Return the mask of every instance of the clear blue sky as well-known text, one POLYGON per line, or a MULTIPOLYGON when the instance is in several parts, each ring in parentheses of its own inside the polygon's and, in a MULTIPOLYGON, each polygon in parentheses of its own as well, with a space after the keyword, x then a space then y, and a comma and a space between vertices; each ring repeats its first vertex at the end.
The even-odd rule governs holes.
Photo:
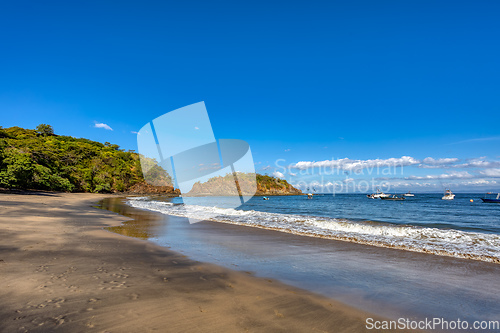
MULTIPOLYGON (((200 101, 205 101, 216 137, 242 139, 250 143, 259 172, 273 173, 282 169, 276 167, 276 159, 286 159, 279 165, 347 158, 369 164, 366 160, 411 157, 415 159, 392 184, 415 190, 438 189, 450 184, 457 188, 480 190, 500 187, 500 50, 500 2, 496 1, 270 1, 239 3, 231 1, 199 2, 97 1, 76 2, 60 1, 12 1, 2 3, 0 25, 0 125, 33 128, 40 123, 52 124, 56 133, 116 143, 126 149, 136 149, 135 134, 145 123, 169 111, 200 101), (422 162, 426 157, 455 159, 432 164, 422 162), (107 124, 113 131, 94 127, 98 123, 107 124), (417 177, 431 179, 429 187, 417 177)), ((327 181, 346 181, 371 178, 366 175, 352 175, 351 169, 339 176, 329 176, 327 181)), ((293 182, 318 180, 317 175, 291 176, 283 171, 285 177, 293 182)))

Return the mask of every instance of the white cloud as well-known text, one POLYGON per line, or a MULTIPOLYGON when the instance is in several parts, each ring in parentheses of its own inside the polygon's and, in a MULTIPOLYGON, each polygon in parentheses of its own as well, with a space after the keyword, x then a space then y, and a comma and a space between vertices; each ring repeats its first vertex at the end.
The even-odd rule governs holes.
POLYGON ((98 123, 96 122, 94 126, 96 128, 102 128, 104 129, 113 131, 113 129, 108 125, 104 123, 98 123))
POLYGON ((473 178, 474 176, 470 174, 466 171, 454 171, 449 173, 437 175, 415 176, 410 176, 405 178, 405 179, 410 180, 430 180, 449 179, 458 179, 469 178, 473 178))
POLYGON ((271 169, 271 166, 269 165, 262 167, 262 170, 266 170, 271 169))
POLYGON ((426 157, 422 162, 426 164, 435 165, 443 165, 452 164, 458 161, 460 159, 456 158, 441 158, 435 159, 431 157, 426 157))
POLYGON ((440 158, 430 157, 419 160, 410 156, 403 156, 399 158, 355 160, 347 158, 334 160, 316 161, 301 161, 290 165, 286 175, 289 176, 291 171, 299 170, 297 178, 305 177, 300 181, 310 180, 308 185, 312 187, 309 176, 320 175, 322 171, 341 170, 337 175, 345 173, 344 178, 326 185, 318 185, 319 187, 332 186, 344 188, 348 186, 363 191, 358 183, 358 179, 352 179, 350 175, 359 174, 365 168, 370 176, 373 170, 382 170, 382 174, 378 172, 375 174, 383 177, 374 178, 402 191, 406 188, 420 188, 424 190, 441 189, 443 181, 449 186, 461 188, 486 186, 500 186, 500 159, 490 160, 485 156, 465 159, 449 157, 440 158), (404 174, 399 175, 395 173, 385 174, 384 168, 394 168, 411 166, 420 168, 442 170, 425 174, 418 173, 412 175, 411 168, 406 169, 404 174), (306 169, 307 173, 301 171, 306 169))
POLYGON ((206 164, 201 163, 199 166, 198 171, 213 170, 218 170, 220 168, 220 164, 218 163, 206 164))
POLYGON ((497 183, 496 181, 490 180, 480 179, 475 180, 460 183, 463 185, 470 186, 485 186, 496 185, 497 183))
POLYGON ((292 149, 286 149, 283 151, 288 152, 292 149))
POLYGON ((431 169, 446 168, 442 165, 433 165, 421 164, 417 167, 427 169, 431 169))
POLYGON ((488 161, 487 162, 486 157, 479 157, 481 158, 469 159, 466 163, 454 165, 453 167, 458 168, 489 168, 500 167, 500 162, 498 161, 488 161))
POLYGON ((130 132, 133 134, 139 134, 140 136, 139 132, 133 131, 130 132))
POLYGON ((480 171, 481 174, 485 176, 492 177, 500 177, 500 169, 494 168, 496 169, 491 168, 493 169, 487 169, 480 171))
POLYGON ((422 162, 424 163, 419 165, 420 168, 426 168, 431 169, 440 168, 444 168, 449 166, 452 167, 451 165, 455 163, 460 160, 457 158, 441 158, 435 159, 431 157, 426 157, 422 162))
POLYGON ((407 181, 390 181, 389 183, 391 187, 405 187, 403 188, 411 187, 419 183, 410 183, 407 181))
POLYGON ((195 130, 199 130, 199 128, 198 127, 194 127, 195 130))
POLYGON ((452 169, 471 168, 485 169, 490 168, 500 168, 500 161, 488 161, 484 155, 483 157, 466 159, 463 163, 457 164, 459 160, 458 158, 441 158, 435 159, 431 157, 425 158, 422 162, 422 164, 418 165, 419 168, 434 169, 442 168, 447 169, 454 168, 452 169))
POLYGON ((452 143, 448 144, 450 145, 465 143, 476 142, 489 141, 496 140, 500 140, 500 137, 488 137, 486 138, 477 138, 465 140, 457 142, 452 143))
POLYGON ((417 187, 424 188, 433 188, 437 187, 437 185, 426 182, 410 182, 403 180, 397 180, 395 181, 390 181, 389 183, 391 187, 400 188, 405 188, 405 189, 417 187))
POLYGON ((285 178, 285 175, 282 173, 278 171, 274 171, 272 175, 275 177, 280 178, 285 178))
POLYGON ((290 168, 303 170, 317 167, 322 168, 328 168, 348 170, 358 170, 367 168, 384 167, 391 166, 395 167, 415 165, 421 162, 409 156, 403 156, 400 158, 379 159, 357 160, 352 160, 348 158, 340 159, 336 160, 314 161, 301 161, 297 163, 290 166, 290 168))

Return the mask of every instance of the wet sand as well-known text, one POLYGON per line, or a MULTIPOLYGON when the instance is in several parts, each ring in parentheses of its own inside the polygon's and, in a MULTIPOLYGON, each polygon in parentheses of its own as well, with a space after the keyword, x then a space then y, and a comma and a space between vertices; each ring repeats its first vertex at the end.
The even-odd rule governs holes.
POLYGON ((126 235, 147 238, 160 245, 168 246, 189 257, 234 269, 252 272, 258 276, 269 278, 328 297, 362 310, 393 319, 404 318, 424 319, 437 317, 449 320, 497 320, 500 312, 500 290, 490 287, 499 284, 500 265, 494 263, 371 246, 357 243, 303 236, 246 226, 207 221, 191 224, 186 218, 166 215, 161 215, 162 221, 148 222, 151 211, 134 209, 117 198, 102 200, 102 207, 144 221, 140 223, 134 220, 112 230, 126 235))
MULTIPOLYGON (((374 316, 335 301, 272 280, 259 278, 214 265, 197 262, 182 255, 138 238, 126 237, 103 230, 104 227, 117 227, 129 218, 92 207, 92 204, 107 196, 91 194, 70 194, 39 193, 30 195, 0 194, 0 332, 45 332, 49 331, 72 332, 262 332, 365 332, 365 318, 374 316)), ((146 223, 155 224, 155 217, 146 223)))

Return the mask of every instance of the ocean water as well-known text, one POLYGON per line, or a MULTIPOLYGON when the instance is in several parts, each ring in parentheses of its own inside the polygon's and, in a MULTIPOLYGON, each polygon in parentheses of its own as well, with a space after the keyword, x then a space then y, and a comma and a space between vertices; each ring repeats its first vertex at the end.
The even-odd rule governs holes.
POLYGON ((139 237, 184 254, 193 259, 211 263, 273 279, 326 296, 366 311, 391 318, 444 318, 448 320, 499 320, 500 305, 500 266, 496 260, 499 256, 499 221, 500 205, 481 203, 477 194, 458 194, 455 201, 443 201, 440 194, 418 194, 402 203, 369 199, 359 194, 315 196, 311 201, 302 196, 271 197, 269 201, 256 196, 238 209, 228 208, 226 198, 195 198, 196 204, 188 207, 182 204, 182 198, 130 197, 122 201, 118 198, 105 199, 100 206, 136 219, 112 230, 128 236, 139 237), (164 218, 151 223, 140 214, 142 209, 163 213, 164 218), (191 224, 187 217, 210 221, 191 224), (345 241, 335 241, 328 238, 337 238, 345 241))
POLYGON ((368 198, 362 194, 317 195, 312 199, 308 199, 304 196, 272 196, 269 201, 256 196, 236 209, 228 208, 229 202, 223 197, 211 197, 189 198, 190 205, 183 205, 183 198, 166 198, 130 197, 127 202, 133 207, 150 210, 169 215, 276 230, 283 232, 323 238, 335 239, 381 247, 396 248, 411 251, 500 263, 500 204, 483 203, 478 194, 466 193, 457 194, 454 201, 441 200, 442 194, 436 193, 427 193, 408 198, 404 201, 390 201, 368 198))

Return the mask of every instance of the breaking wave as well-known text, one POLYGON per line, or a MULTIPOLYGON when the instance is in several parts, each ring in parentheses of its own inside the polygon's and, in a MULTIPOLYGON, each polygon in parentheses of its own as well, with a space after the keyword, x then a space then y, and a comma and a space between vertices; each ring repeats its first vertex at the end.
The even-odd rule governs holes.
POLYGON ((381 247, 401 249, 411 251, 500 263, 500 235, 457 230, 383 223, 371 221, 356 221, 324 217, 263 212, 252 210, 242 210, 194 205, 181 205, 159 201, 153 201, 146 197, 133 197, 127 199, 127 204, 133 207, 158 212, 164 214, 190 218, 200 220, 205 220, 275 230, 283 232, 314 237, 333 239, 381 247))

